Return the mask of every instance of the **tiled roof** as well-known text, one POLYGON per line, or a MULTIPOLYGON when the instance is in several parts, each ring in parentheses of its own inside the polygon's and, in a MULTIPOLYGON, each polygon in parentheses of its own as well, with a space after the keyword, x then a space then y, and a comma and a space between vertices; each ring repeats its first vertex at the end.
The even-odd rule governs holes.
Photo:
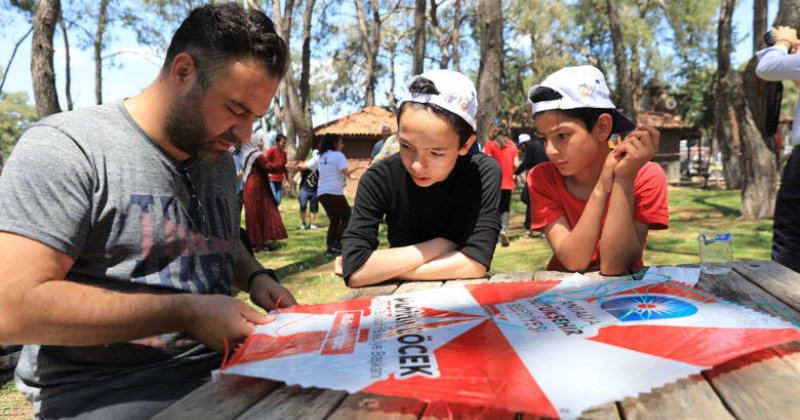
POLYGON ((682 120, 680 116, 665 112, 653 111, 642 111, 637 116, 637 122, 640 124, 647 124, 659 129, 686 129, 691 128, 691 125, 682 120))
POLYGON ((393 133, 397 131, 397 124, 395 114, 383 108, 375 106, 370 106, 356 112, 320 125, 314 128, 314 135, 317 136, 331 133, 346 136, 376 136, 380 137, 382 128, 384 124, 390 124, 393 133))

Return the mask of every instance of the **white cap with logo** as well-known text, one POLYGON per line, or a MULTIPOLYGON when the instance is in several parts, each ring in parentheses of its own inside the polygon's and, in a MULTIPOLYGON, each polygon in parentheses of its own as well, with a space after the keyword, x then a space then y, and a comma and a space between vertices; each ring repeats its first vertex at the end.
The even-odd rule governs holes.
POLYGON ((608 109, 613 118, 614 126, 612 132, 621 133, 634 130, 637 126, 632 120, 617 110, 610 98, 610 93, 603 74, 600 70, 592 66, 585 65, 565 67, 551 74, 541 83, 532 87, 528 93, 528 98, 532 105, 532 113, 561 109, 565 110, 581 108, 589 108, 608 109), (542 90, 542 88, 549 88, 561 95, 561 98, 533 102, 532 98, 536 97, 542 90))
POLYGON ((411 102, 436 105, 459 116, 475 130, 476 126, 475 117, 478 105, 476 92, 473 82, 465 75, 456 71, 436 69, 425 72, 412 78, 407 86, 399 106, 406 102, 411 102), (434 94, 411 92, 407 88, 419 77, 430 80, 435 86, 439 93, 434 94))

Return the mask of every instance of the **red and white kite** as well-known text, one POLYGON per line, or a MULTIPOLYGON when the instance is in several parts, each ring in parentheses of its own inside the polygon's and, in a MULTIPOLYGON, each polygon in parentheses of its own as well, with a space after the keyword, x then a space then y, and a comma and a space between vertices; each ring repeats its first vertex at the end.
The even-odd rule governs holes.
POLYGON ((301 385, 357 392, 367 392, 497 408, 553 417, 574 417, 592 406, 645 392, 755 350, 800 339, 800 330, 788 322, 651 275, 655 280, 598 282, 578 275, 566 280, 461 285, 404 294, 319 305, 297 306, 281 312, 273 323, 259 326, 222 369, 223 373, 266 378, 301 385))

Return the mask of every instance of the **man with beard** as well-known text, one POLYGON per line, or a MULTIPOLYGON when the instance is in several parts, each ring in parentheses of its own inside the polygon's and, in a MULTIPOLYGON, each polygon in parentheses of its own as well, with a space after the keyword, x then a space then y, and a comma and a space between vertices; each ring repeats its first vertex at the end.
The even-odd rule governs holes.
POLYGON ((114 103, 48 117, 25 132, 8 161, 0 185, 0 343, 26 343, 16 374, 17 386, 33 403, 35 417, 142 418, 151 416, 206 381, 210 370, 220 365, 220 350, 233 348, 259 325, 273 319, 230 295, 236 289, 250 292, 251 301, 265 309, 295 304, 293 296, 276 281, 273 271, 263 268, 239 243, 240 215, 236 198, 234 164, 229 150, 250 136, 252 122, 266 112, 288 64, 287 46, 275 33, 273 24, 263 13, 228 4, 208 5, 192 11, 174 35, 158 78, 138 96, 114 103))

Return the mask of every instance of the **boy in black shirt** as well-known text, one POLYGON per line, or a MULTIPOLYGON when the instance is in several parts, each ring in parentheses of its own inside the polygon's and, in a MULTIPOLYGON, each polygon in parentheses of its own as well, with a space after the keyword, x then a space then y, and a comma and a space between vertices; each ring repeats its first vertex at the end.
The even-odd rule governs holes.
POLYGON ((498 209, 501 174, 500 168, 492 158, 481 154, 467 155, 475 139, 476 92, 471 81, 463 74, 446 70, 432 70, 412 79, 401 102, 398 116, 400 153, 374 165, 363 175, 359 184, 353 214, 342 239, 343 257, 337 270, 351 287, 365 286, 390 279, 409 280, 434 280, 452 278, 475 278, 485 276, 490 265, 500 228, 498 209), (388 228, 389 249, 378 250, 378 225, 384 218, 388 228))

